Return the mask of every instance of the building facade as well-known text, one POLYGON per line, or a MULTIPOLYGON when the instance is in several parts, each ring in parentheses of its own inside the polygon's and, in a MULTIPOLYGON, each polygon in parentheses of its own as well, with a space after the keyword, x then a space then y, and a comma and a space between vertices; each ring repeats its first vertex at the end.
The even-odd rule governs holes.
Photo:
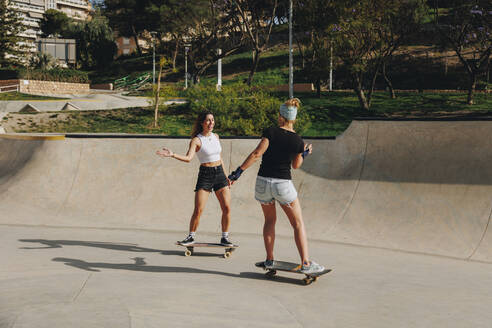
POLYGON ((137 51, 137 46, 134 38, 127 37, 121 36, 116 35, 115 40, 117 47, 117 52, 116 56, 118 57, 122 55, 129 55, 137 51))
POLYGON ((91 3, 87 0, 11 0, 11 6, 19 11, 24 24, 27 28, 25 32, 20 36, 24 37, 30 41, 33 41, 41 36, 40 22, 43 17, 44 12, 49 9, 54 9, 65 13, 67 16, 77 20, 87 20, 92 9, 91 3))

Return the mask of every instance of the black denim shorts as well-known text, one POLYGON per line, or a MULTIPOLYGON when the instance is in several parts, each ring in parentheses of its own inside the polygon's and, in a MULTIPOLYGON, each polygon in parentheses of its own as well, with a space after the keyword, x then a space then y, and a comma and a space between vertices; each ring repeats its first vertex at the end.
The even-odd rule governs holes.
POLYGON ((201 189, 207 190, 207 191, 211 192, 212 190, 216 191, 226 186, 228 186, 228 182, 222 166, 223 165, 218 165, 220 166, 210 167, 200 166, 198 177, 196 185, 195 192, 201 189))

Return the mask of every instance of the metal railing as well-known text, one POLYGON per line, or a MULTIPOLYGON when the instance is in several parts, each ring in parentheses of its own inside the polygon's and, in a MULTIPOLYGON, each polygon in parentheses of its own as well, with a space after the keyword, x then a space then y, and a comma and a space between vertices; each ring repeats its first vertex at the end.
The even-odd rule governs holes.
POLYGON ((59 4, 63 4, 75 6, 82 8, 88 9, 88 1, 84 1, 80 0, 81 1, 73 0, 59 0, 58 2, 59 4))
POLYGON ((13 92, 19 92, 19 84, 14 84, 16 85, 0 86, 0 93, 13 92))
POLYGON ((115 80, 114 83, 115 89, 127 89, 131 90, 136 89, 143 85, 145 83, 149 81, 152 76, 150 73, 144 73, 142 74, 133 78, 129 75, 119 79, 115 80))

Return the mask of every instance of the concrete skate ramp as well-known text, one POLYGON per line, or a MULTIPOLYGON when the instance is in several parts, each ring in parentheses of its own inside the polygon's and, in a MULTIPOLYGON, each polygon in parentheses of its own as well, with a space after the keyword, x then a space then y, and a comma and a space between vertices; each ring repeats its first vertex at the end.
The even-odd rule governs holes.
MULTIPOLYGON (((489 227, 492 211, 492 121, 354 121, 344 134, 334 140, 305 140, 314 144, 314 154, 308 157, 301 169, 294 171, 294 181, 298 190, 310 239, 454 257, 462 259, 492 262, 492 235, 489 227)), ((67 136, 62 140, 26 140, 10 139, 7 135, 0 138, 0 223, 59 226, 121 228, 181 231, 186 232, 193 205, 194 189, 199 165, 196 159, 190 164, 155 156, 155 150, 164 145, 179 153, 186 151, 189 140, 177 138, 151 138, 97 136, 82 138, 67 136)), ((263 218, 260 207, 254 199, 254 185, 259 163, 244 173, 232 190, 232 232, 261 234, 263 218)), ((255 147, 259 139, 222 139, 223 155, 226 171, 236 168, 255 147)), ((216 199, 211 196, 202 218, 199 231, 220 232, 220 208, 216 199)), ((282 213, 278 221, 277 234, 289 236, 293 233, 282 213)))

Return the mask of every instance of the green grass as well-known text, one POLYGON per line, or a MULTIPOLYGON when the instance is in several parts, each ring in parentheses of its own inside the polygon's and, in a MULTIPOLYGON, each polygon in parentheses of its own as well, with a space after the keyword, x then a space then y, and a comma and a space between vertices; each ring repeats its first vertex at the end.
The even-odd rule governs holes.
POLYGON ((4 101, 25 100, 58 100, 63 98, 46 97, 44 96, 39 96, 27 94, 16 92, 8 92, 6 93, 0 93, 0 101, 4 101))
POLYGON ((23 127, 15 132, 65 133, 121 133, 144 134, 157 134, 179 136, 189 135, 191 127, 190 124, 190 118, 186 115, 169 110, 169 113, 160 112, 159 119, 159 127, 154 129, 153 125, 154 113, 153 109, 147 108, 129 108, 127 109, 122 109, 103 111, 90 111, 70 112, 66 120, 57 119, 57 113, 50 113, 51 122, 44 124, 38 124, 29 128, 23 127))
POLYGON ((307 136, 336 136, 343 132, 355 117, 407 118, 425 117, 466 116, 475 115, 492 114, 492 96, 483 93, 475 94, 475 105, 471 106, 466 104, 466 94, 426 93, 398 93, 396 99, 390 99, 387 93, 377 92, 373 95, 372 105, 369 112, 360 109, 357 97, 353 92, 341 92, 331 93, 327 92, 322 94, 320 99, 310 94, 303 94, 297 95, 302 101, 302 108, 307 111, 311 119, 311 127, 303 134, 307 136))
MULTIPOLYGON (((360 109, 357 98, 353 92, 326 92, 318 99, 314 93, 296 94, 302 101, 302 110, 307 112, 312 122, 303 135, 309 137, 323 137, 340 135, 350 124, 354 117, 377 117, 390 118, 423 117, 464 116, 488 114, 492 116, 492 98, 485 94, 475 94, 476 104, 472 106, 466 105, 466 94, 430 94, 406 93, 398 94, 397 99, 390 99, 386 93, 378 92, 374 94, 373 104, 369 112, 360 109)), ((78 132, 93 133, 116 133, 159 134, 173 136, 188 136, 191 128, 191 123, 194 119, 185 105, 170 107, 164 110, 160 110, 159 127, 153 128, 154 109, 146 108, 136 108, 106 111, 70 112, 68 121, 55 120, 48 124, 22 127, 17 132, 49 132, 72 133, 78 132)), ((289 96, 285 93, 276 93, 275 96, 283 100, 289 96)), ((227 136, 227 134, 217 131, 221 135, 227 136)), ((51 113, 53 120, 56 114, 51 113)))

